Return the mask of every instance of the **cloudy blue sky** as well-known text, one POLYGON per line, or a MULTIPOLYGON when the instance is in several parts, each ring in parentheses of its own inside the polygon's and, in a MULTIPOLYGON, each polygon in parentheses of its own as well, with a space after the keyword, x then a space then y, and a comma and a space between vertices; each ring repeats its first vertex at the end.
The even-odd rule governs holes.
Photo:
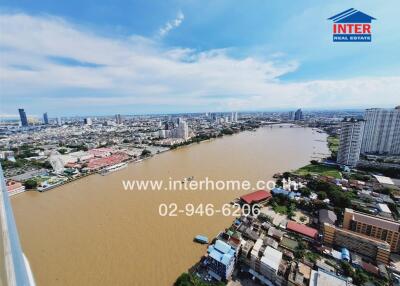
POLYGON ((246 110, 283 110, 301 107, 305 109, 324 108, 339 108, 390 107, 400 104, 400 0, 375 1, 318 1, 260 0, 256 1, 192 0, 135 1, 121 0, 71 0, 67 1, 41 0, 0 0, 0 118, 15 116, 18 108, 25 108, 28 115, 39 115, 47 111, 51 117, 70 115, 128 114, 246 110), (332 23, 326 19, 349 8, 356 8, 378 19, 373 24, 372 43, 332 43, 332 23))

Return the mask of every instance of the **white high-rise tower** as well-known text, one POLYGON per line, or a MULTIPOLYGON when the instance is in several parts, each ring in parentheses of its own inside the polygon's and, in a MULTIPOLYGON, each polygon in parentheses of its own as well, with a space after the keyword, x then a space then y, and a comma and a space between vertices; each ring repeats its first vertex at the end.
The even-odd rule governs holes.
POLYGON ((337 158, 337 162, 344 165, 351 166, 356 166, 360 156, 361 147, 364 130, 364 121, 362 120, 351 118, 345 118, 341 124, 340 143, 337 158))
POLYGON ((400 155, 400 106, 398 106, 394 109, 383 109, 379 108, 367 109, 364 114, 365 126, 364 135, 361 152, 364 153, 372 153, 392 155, 400 155))

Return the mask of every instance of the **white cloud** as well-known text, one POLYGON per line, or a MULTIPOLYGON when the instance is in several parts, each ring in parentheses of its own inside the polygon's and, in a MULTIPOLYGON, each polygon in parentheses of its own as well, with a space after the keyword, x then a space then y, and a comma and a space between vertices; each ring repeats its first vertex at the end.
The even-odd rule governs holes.
MULTIPOLYGON (((272 60, 262 60, 252 57, 238 59, 230 56, 227 50, 198 51, 181 47, 165 48, 155 40, 136 36, 124 39, 103 37, 57 18, 47 17, 36 17, 23 14, 1 14, 0 19, 1 34, 0 41, 0 76, 2 109, 13 109, 9 101, 18 97, 28 97, 33 101, 37 100, 60 107, 89 106, 122 106, 138 104, 187 106, 189 112, 192 107, 203 107, 203 110, 284 108, 301 107, 325 107, 386 106, 398 104, 398 90, 400 90, 400 77, 371 77, 340 80, 319 80, 289 83, 280 81, 279 76, 298 70, 299 64, 294 61, 284 62, 280 59, 278 64, 272 60), (75 90, 70 99, 65 97, 65 90, 75 90), (67 64, 70 59, 75 65, 67 64)), ((6 115, 10 110, 2 110, 6 115)))
POLYGON ((166 36, 171 30, 176 28, 180 26, 184 19, 184 15, 180 10, 177 15, 175 19, 171 21, 168 21, 163 27, 159 29, 159 36, 162 37, 166 36))

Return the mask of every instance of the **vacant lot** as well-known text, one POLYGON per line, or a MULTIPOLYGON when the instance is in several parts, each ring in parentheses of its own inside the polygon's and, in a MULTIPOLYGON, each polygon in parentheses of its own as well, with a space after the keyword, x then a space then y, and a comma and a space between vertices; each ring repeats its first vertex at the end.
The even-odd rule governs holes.
POLYGON ((313 175, 314 174, 318 175, 331 176, 337 178, 341 178, 341 175, 339 171, 336 167, 327 166, 319 164, 313 165, 315 164, 309 164, 295 171, 295 174, 301 175, 303 176, 309 174, 313 175))

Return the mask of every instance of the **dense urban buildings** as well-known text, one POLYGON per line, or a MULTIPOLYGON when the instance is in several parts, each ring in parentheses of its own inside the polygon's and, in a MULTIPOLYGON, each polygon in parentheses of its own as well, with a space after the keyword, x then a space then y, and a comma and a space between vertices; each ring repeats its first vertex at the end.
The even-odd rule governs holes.
POLYGON ((364 129, 364 121, 359 119, 351 118, 345 118, 341 124, 341 129, 339 150, 338 151, 337 162, 341 164, 351 166, 355 166, 359 159, 362 141, 364 129))
POLYGON ((354 118, 346 119, 341 123, 340 140, 340 144, 337 157, 337 162, 341 164, 353 167, 357 165, 361 154, 365 155, 392 156, 400 155, 400 106, 393 109, 387 109, 377 108, 367 109, 364 114, 363 120, 354 118))
MULTIPOLYGON (((355 168, 361 148, 364 122, 361 118, 363 110, 336 112, 306 112, 305 118, 297 112, 297 118, 304 118, 294 122, 295 113, 280 112, 241 113, 238 121, 236 112, 163 115, 124 116, 124 121, 120 115, 67 118, 43 124, 41 120, 31 120, 28 127, 20 128, 16 120, 2 128, 4 137, 0 140, 0 158, 5 167, 8 195, 14 196, 22 193, 26 190, 44 192, 92 174, 106 175, 126 167, 130 163, 140 162, 165 151, 189 144, 246 131, 268 132, 267 143, 273 130, 307 131, 313 136, 325 139, 325 131, 336 147, 341 143, 338 153, 339 165, 326 158, 332 153, 322 153, 313 147, 310 164, 298 170, 274 174, 277 185, 270 191, 262 188, 252 192, 241 194, 230 203, 237 203, 243 210, 246 204, 260 211, 259 215, 254 214, 236 216, 232 224, 222 231, 213 239, 205 239, 211 242, 200 263, 189 270, 200 279, 209 283, 236 281, 240 275, 250 278, 257 285, 288 285, 293 286, 326 285, 354 285, 360 284, 355 273, 373 273, 375 281, 387 277, 386 270, 396 272, 394 255, 399 252, 399 239, 398 206, 400 199, 400 181, 368 171, 360 171, 355 168), (343 263, 355 271, 343 274, 343 263), (347 165, 354 168, 343 168, 340 164, 347 165)), ((184 177, 179 183, 191 181, 194 177, 184 177)), ((324 140, 313 140, 309 142, 318 142, 327 148, 324 140)), ((195 170, 187 174, 196 176, 195 170)), ((335 146, 328 146, 331 152, 335 146)))
POLYGON ((367 109, 364 114, 365 124, 364 136, 361 151, 363 153, 372 153, 391 155, 400 155, 400 105, 395 108, 393 109, 385 109, 377 108, 367 109))

